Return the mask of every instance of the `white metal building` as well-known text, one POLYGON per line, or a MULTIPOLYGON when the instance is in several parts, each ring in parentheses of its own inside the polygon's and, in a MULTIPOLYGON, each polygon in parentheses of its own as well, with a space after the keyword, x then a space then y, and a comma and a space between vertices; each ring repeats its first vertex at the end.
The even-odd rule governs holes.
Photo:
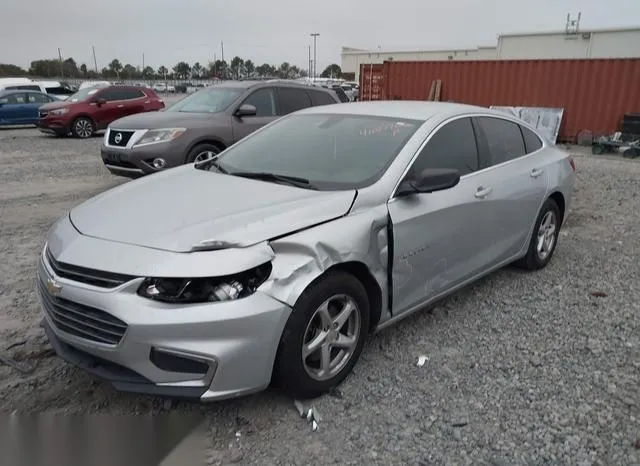
POLYGON ((392 60, 399 61, 471 60, 484 60, 543 59, 623 58, 640 58, 640 28, 621 28, 546 32, 507 34, 499 35, 496 47, 480 47, 473 49, 417 51, 399 51, 367 50, 343 47, 341 55, 341 68, 343 72, 355 73, 358 82, 360 64, 381 63, 392 60))

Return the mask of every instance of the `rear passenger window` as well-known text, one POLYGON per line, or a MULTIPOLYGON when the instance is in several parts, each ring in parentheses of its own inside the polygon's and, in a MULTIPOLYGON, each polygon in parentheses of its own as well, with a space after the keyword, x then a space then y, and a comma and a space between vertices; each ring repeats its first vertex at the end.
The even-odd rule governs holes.
POLYGON ((140 98, 145 97, 145 95, 141 90, 135 89, 122 89, 120 92, 119 100, 131 100, 140 98))
POLYGON ((244 104, 253 105, 257 110, 256 116, 266 117, 267 116, 276 116, 275 98, 273 88, 262 88, 252 93, 243 103, 244 104))
POLYGON ((311 95, 314 106, 329 105, 338 103, 327 93, 320 91, 310 91, 309 94, 311 95))
POLYGON ((304 90, 300 89, 281 87, 278 91, 280 107, 280 115, 285 115, 312 106, 311 100, 304 90))
POLYGON ((489 117, 479 117, 478 123, 485 136, 491 159, 491 165, 495 165, 509 161, 522 156, 526 154, 524 142, 519 125, 510 121, 499 118, 489 117))
POLYGON ((102 91, 102 93, 98 96, 96 97, 105 99, 107 101, 114 101, 121 100, 120 97, 120 91, 116 88, 109 88, 111 89, 106 89, 102 91))
POLYGON ((464 175, 478 170, 478 154, 474 131, 470 118, 463 118, 452 121, 441 128, 434 134, 418 156, 412 167, 410 177, 415 176, 425 169, 444 168, 457 169, 464 175))
POLYGON ((527 154, 534 152, 538 150, 543 146, 542 142, 538 136, 534 132, 527 128, 521 125, 520 127, 522 131, 522 133, 524 140, 527 154))

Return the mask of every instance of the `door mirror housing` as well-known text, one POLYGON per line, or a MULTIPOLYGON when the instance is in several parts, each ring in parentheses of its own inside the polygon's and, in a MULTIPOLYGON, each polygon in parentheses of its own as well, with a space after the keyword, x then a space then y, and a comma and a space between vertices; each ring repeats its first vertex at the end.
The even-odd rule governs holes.
POLYGON ((418 193, 429 193, 449 189, 454 187, 459 183, 461 175, 459 171, 455 169, 425 169, 417 176, 407 178, 400 184, 396 193, 396 198, 418 193))
POLYGON ((95 100, 95 101, 98 106, 101 106, 107 103, 106 99, 102 98, 99 98, 95 100))
POLYGON ((236 110, 235 115, 238 117, 251 116, 255 116, 257 113, 257 108, 253 105, 247 104, 243 104, 236 110))

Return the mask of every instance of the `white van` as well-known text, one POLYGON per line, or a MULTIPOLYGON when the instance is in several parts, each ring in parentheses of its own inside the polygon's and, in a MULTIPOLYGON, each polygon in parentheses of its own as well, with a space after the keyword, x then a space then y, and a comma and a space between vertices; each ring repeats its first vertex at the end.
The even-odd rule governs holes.
POLYGON ((0 78, 0 90, 30 90, 42 92, 53 96, 59 99, 63 100, 75 92, 69 88, 56 81, 37 81, 27 78, 0 78))

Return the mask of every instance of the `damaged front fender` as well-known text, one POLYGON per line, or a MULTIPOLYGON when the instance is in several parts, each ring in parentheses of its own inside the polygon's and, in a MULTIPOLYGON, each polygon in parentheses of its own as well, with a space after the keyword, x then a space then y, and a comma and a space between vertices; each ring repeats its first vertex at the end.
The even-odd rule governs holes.
POLYGON ((311 283, 330 269, 341 264, 357 262, 365 265, 379 287, 381 292, 383 305, 381 321, 388 317, 388 294, 387 290, 388 262, 387 211, 384 205, 377 208, 368 209, 364 212, 347 216, 270 242, 270 246, 274 250, 273 268, 270 278, 260 287, 260 291, 293 307, 298 298, 311 283))

